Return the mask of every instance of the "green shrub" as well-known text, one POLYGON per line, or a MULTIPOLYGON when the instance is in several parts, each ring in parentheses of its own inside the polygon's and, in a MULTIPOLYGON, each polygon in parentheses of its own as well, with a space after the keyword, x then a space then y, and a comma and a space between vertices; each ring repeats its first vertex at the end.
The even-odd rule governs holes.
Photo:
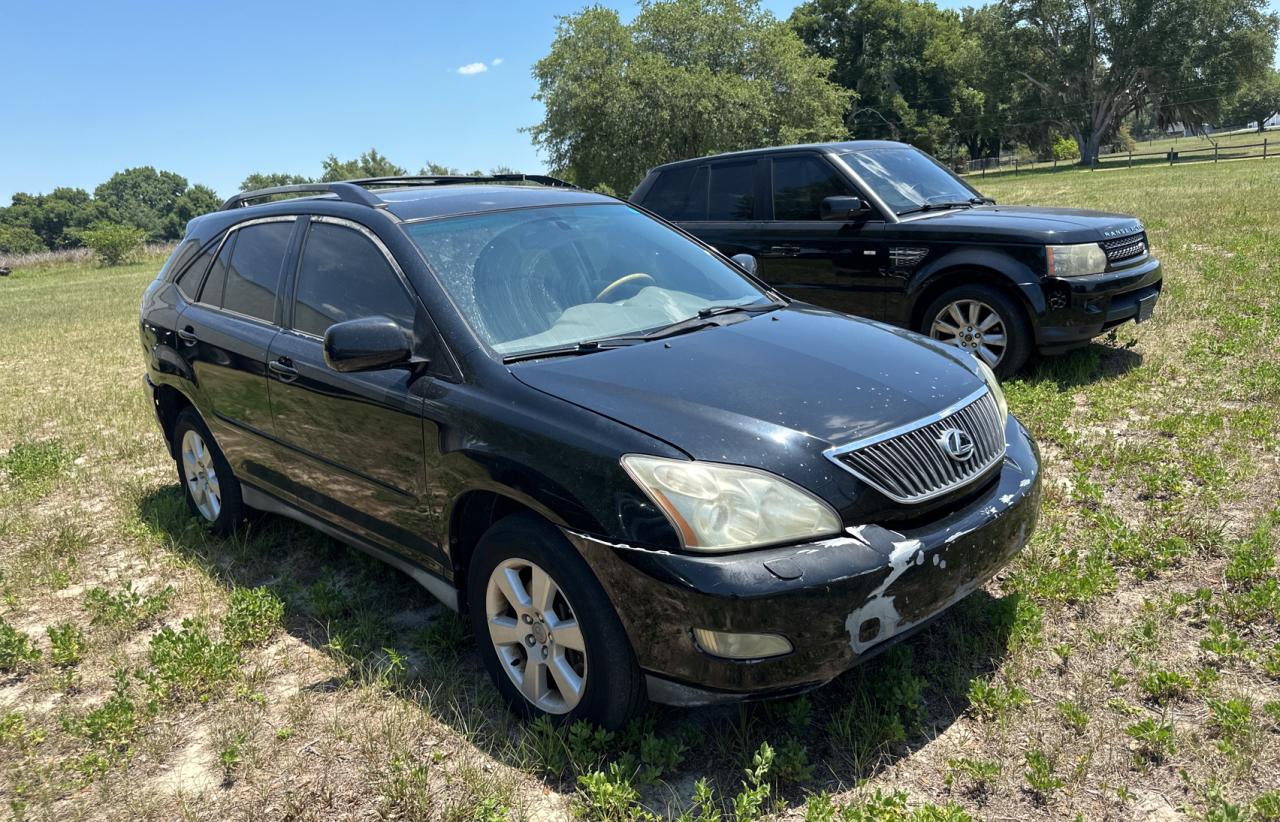
POLYGON ((204 702, 217 686, 232 676, 240 660, 236 647, 226 642, 213 642, 203 622, 185 618, 180 632, 166 627, 152 637, 149 648, 149 657, 154 670, 153 687, 162 694, 178 698, 193 698, 204 702))
POLYGON ((1080 155, 1079 148, 1075 140, 1068 136, 1060 136, 1053 142, 1052 151, 1054 158, 1058 160, 1067 160, 1078 159, 1080 155))
POLYGON ((5 621, 0 618, 0 672, 15 672, 32 667, 40 660, 42 653, 33 643, 28 635, 14 628, 5 621))
POLYGON ((137 628, 158 616, 168 609, 175 592, 170 585, 156 593, 144 597, 132 588, 132 581, 127 581, 118 593, 112 593, 101 587, 96 587, 87 592, 84 599, 84 606, 90 613, 92 623, 131 628, 137 628))
POLYGON ((48 627, 47 631, 52 646, 50 657, 52 664, 57 667, 67 667, 77 664, 81 659, 87 647, 87 642, 83 633, 78 627, 71 623, 66 623, 61 625, 48 627))
POLYGON ((283 602, 265 587, 250 588, 236 588, 230 594, 228 610, 222 621, 224 641, 237 648, 260 644, 266 640, 281 623, 283 615, 283 602))
POLYGON ((141 249, 146 233, 143 229, 124 225, 103 223, 85 231, 81 235, 84 243, 92 249, 103 264, 110 266, 120 265, 132 259, 141 249))

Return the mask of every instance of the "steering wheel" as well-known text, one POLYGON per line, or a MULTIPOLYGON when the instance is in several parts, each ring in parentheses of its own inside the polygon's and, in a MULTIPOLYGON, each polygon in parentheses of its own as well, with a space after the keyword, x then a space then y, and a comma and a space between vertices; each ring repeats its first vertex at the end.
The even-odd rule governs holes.
POLYGON ((648 285, 657 283, 652 276, 646 273, 640 272, 636 272, 621 277, 612 282, 597 294, 593 301, 599 302, 618 289, 630 284, 647 281, 648 285))

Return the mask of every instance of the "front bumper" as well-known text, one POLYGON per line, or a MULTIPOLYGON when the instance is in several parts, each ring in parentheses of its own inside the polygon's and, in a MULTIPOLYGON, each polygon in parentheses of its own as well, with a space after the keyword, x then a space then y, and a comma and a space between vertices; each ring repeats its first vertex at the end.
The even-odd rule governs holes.
POLYGON ((1143 302, 1157 300, 1162 286, 1162 274, 1159 259, 1150 257, 1144 261, 1117 271, 1083 277, 1061 278, 1045 278, 1041 283, 1046 306, 1044 314, 1038 318, 1036 337, 1040 352, 1048 354, 1080 346, 1118 324, 1137 318, 1143 302))
POLYGON ((900 533, 872 525, 850 527, 842 536, 818 542, 718 556, 676 554, 611 543, 573 531, 564 532, 594 570, 619 613, 655 701, 690 705, 803 691, 821 685, 908 634, 980 586, 1022 549, 1032 532, 1038 513, 1040 489, 1039 454, 1023 427, 1011 416, 1006 429, 1008 450, 1000 473, 974 502, 928 525, 900 533), (735 662, 702 651, 693 640, 692 629, 785 635, 794 647, 790 654, 761 660, 735 662))

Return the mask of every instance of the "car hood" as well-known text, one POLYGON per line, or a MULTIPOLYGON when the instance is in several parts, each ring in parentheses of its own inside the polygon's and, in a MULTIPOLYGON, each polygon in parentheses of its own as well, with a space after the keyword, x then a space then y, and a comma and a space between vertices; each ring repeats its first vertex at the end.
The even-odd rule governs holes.
POLYGON ((1043 244, 1093 242, 1143 231, 1143 224, 1134 217, 1120 214, 1078 209, 996 205, 957 209, 912 216, 899 223, 886 227, 886 231, 898 230, 915 237, 957 240, 990 240, 1004 242, 1026 242, 1043 244))
POLYGON ((898 427, 939 411, 984 387, 965 354, 910 332, 810 306, 794 304, 782 309, 727 324, 667 339, 570 358, 549 359, 511 366, 512 374, 526 384, 659 438, 698 459, 762 467, 814 489, 820 475, 829 475, 833 466, 821 453, 829 447, 898 427))

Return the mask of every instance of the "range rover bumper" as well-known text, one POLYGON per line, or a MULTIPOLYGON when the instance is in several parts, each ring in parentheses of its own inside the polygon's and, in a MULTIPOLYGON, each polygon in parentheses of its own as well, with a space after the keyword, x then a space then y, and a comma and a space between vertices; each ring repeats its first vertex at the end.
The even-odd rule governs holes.
POLYGON ((692 705, 796 693, 819 686, 906 636, 980 586, 1024 547, 1035 525, 1039 507, 1040 472, 1038 451, 1020 424, 1010 416, 1006 431, 1008 450, 1000 472, 981 495, 965 507, 923 527, 898 533, 873 525, 850 527, 839 537, 811 543, 718 556, 675 554, 608 542, 567 529, 565 534, 593 568, 621 617, 655 702, 692 705), (786 637, 794 650, 781 656, 747 661, 729 660, 703 651, 692 638, 695 627, 725 632, 774 634, 786 637))
POLYGON ((1085 277, 1061 278, 1045 278, 1041 283, 1046 305, 1045 313, 1040 317, 1036 334, 1038 347, 1041 353, 1050 354, 1081 346, 1113 327, 1126 321, 1146 319, 1154 308, 1162 286, 1162 272, 1158 259, 1152 257, 1140 263, 1117 271, 1085 277))

